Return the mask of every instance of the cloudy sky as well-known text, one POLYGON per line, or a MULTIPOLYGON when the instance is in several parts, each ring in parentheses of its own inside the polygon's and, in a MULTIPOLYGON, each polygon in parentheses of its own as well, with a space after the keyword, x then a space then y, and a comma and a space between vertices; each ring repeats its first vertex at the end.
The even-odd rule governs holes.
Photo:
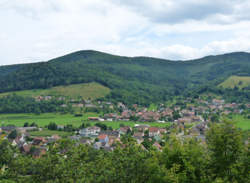
POLYGON ((219 0, 215 1, 209 0, 0 0, 0 65, 43 61, 75 51, 79 50, 92 49, 120 55, 131 56, 150 56, 176 60, 183 59, 191 59, 213 54, 218 54, 236 51, 250 51, 250 0, 219 0))

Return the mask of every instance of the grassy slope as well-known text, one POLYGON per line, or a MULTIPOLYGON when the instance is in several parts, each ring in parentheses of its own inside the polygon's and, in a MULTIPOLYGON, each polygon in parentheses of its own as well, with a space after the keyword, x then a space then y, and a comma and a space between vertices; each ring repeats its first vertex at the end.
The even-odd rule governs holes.
MULTIPOLYGON (((75 126, 75 127, 79 127, 83 122, 85 119, 85 122, 87 118, 91 116, 94 117, 99 115, 94 113, 88 113, 83 115, 85 116, 81 117, 74 117, 73 115, 69 114, 64 114, 50 113, 46 113, 44 114, 39 115, 29 114, 1 114, 0 117, 0 123, 1 125, 5 125, 12 124, 18 126, 22 126, 26 122, 32 123, 33 122, 37 123, 39 126, 43 127, 47 125, 51 122, 54 122, 59 125, 64 125, 71 124, 75 126)), ((121 123, 132 127, 136 124, 148 124, 152 126, 165 127, 170 125, 172 123, 166 123, 146 122, 141 123, 139 122, 130 122, 120 121, 118 122, 102 122, 104 123, 108 126, 110 126, 115 129, 119 128, 119 126, 121 123)), ((98 122, 90 122, 91 126, 98 122)))
POLYGON ((250 77, 246 76, 232 76, 230 77, 219 85, 220 87, 227 88, 232 88, 237 87, 241 89, 245 87, 246 87, 250 86, 250 77), (242 82, 242 84, 239 83, 242 82))
POLYGON ((16 93, 17 95, 26 96, 33 96, 31 97, 40 96, 45 96, 49 95, 56 96, 65 96, 73 98, 75 98, 79 96, 86 99, 89 98, 94 99, 98 98, 103 97, 110 93, 110 89, 101 85, 97 83, 87 83, 85 84, 77 84, 65 86, 62 86, 54 87, 50 89, 42 89, 28 90, 13 92, 1 93, 0 96, 5 96, 9 94, 16 93))

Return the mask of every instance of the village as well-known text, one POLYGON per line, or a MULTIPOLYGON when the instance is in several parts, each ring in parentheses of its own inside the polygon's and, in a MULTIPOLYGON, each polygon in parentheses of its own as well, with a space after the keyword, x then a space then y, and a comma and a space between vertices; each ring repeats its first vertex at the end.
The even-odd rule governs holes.
MULTIPOLYGON (((107 110, 95 117, 88 117, 86 123, 95 125, 85 125, 74 130, 72 135, 67 137, 67 139, 91 146, 95 149, 101 149, 109 151, 113 151, 117 144, 122 144, 124 138, 131 138, 145 150, 152 148, 161 151, 165 141, 169 135, 174 134, 176 137, 181 139, 194 137, 202 143, 205 143, 205 134, 211 123, 215 123, 220 121, 222 117, 229 117, 233 114, 249 114, 250 104, 227 103, 222 99, 217 99, 213 98, 209 100, 199 99, 201 98, 193 99, 185 99, 182 103, 177 103, 170 105, 167 107, 163 104, 159 104, 155 109, 151 109, 134 104, 129 107, 122 103, 113 104, 112 102, 106 102, 86 100, 84 102, 78 103, 73 100, 66 104, 62 104, 61 107, 65 107, 70 104, 73 108, 96 109, 101 110, 105 108, 107 110), (115 122, 121 121, 123 122, 118 129, 114 129, 105 127, 105 122, 115 122), (144 124, 145 122, 164 123, 172 123, 169 126, 164 128, 146 124, 144 124), (134 126, 127 125, 125 124, 130 121, 135 122, 134 126)), ((60 125, 56 125, 53 135, 45 137, 31 136, 28 132, 35 131, 41 131, 45 129, 37 126, 31 126, 17 127, 13 125, 9 125, 0 127, 0 138, 4 139, 8 139, 12 146, 19 148, 24 154, 32 155, 35 159, 46 153, 50 145, 63 138, 57 134, 57 131, 65 129, 67 127, 60 125)), ((54 98, 50 96, 42 97, 36 98, 37 102, 44 100, 51 100, 54 98)), ((65 100, 61 96, 58 100, 65 100)))

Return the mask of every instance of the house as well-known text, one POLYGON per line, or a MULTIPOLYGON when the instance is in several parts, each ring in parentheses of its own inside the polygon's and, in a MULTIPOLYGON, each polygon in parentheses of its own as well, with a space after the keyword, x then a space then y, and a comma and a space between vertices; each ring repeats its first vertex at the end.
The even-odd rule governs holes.
POLYGON ((158 121, 159 120, 161 116, 158 112, 148 111, 149 112, 145 112, 141 115, 139 120, 142 121, 150 121, 148 122, 154 121, 158 121))
POLYGON ((118 118, 118 115, 115 113, 108 113, 110 114, 106 114, 104 115, 104 119, 108 120, 106 119, 110 119, 114 120, 118 118))
POLYGON ((47 138, 47 144, 55 142, 61 139, 61 137, 56 134, 57 135, 52 135, 52 136, 47 138))
POLYGON ((121 142, 119 138, 111 137, 109 137, 109 143, 108 141, 109 146, 113 146, 116 142, 121 142))
POLYGON ((143 138, 144 134, 144 132, 135 132, 133 136, 135 138, 143 138))
POLYGON ((109 142, 109 138, 108 135, 104 134, 102 134, 98 136, 99 142, 104 143, 108 143, 109 142))
POLYGON ((134 128, 139 131, 143 132, 147 130, 148 130, 149 126, 150 125, 143 125, 135 124, 135 127, 134 128))
POLYGON ((12 141, 12 145, 15 146, 21 147, 24 143, 25 141, 25 137, 22 133, 22 136, 18 136, 12 141))
POLYGON ((42 145, 47 141, 42 137, 35 137, 32 142, 32 144, 38 146, 42 145))
POLYGON ((171 109, 167 109, 165 110, 161 113, 162 117, 171 117, 173 113, 173 110, 171 109))
POLYGON ((132 115, 130 111, 126 110, 127 111, 123 111, 121 115, 121 118, 125 120, 128 119, 129 120, 131 116, 132 115))
POLYGON ((29 153, 32 146, 31 144, 24 144, 20 149, 22 153, 28 154, 29 153))
POLYGON ((143 136, 144 136, 144 132, 135 132, 133 136, 136 140, 138 144, 140 144, 144 141, 143 136))
POLYGON ((109 138, 120 138, 120 134, 119 131, 113 130, 115 131, 106 131, 101 133, 101 134, 105 134, 108 135, 109 138))
POLYGON ((132 128, 128 126, 123 126, 125 127, 120 127, 120 129, 118 130, 120 134, 127 134, 128 131, 132 131, 132 128))
POLYGON ((181 113, 183 117, 190 117, 195 115, 195 112, 186 110, 182 110, 181 113))
POLYGON ((97 137, 99 134, 101 130, 101 128, 96 126, 91 127, 85 128, 80 130, 79 133, 81 136, 88 137, 97 137))
POLYGON ((220 105, 224 104, 225 101, 223 100, 214 99, 213 98, 212 103, 217 106, 220 105))
POLYGON ((148 129, 149 133, 149 137, 152 137, 160 135, 160 131, 158 127, 151 127, 148 129))
POLYGON ((159 128, 160 134, 166 134, 167 132, 168 131, 164 128, 159 128))
POLYGON ((187 123, 191 123, 192 119, 187 117, 182 117, 184 118, 180 118, 178 119, 178 123, 183 123, 181 124, 187 123))
POLYGON ((201 121, 201 117, 197 116, 192 116, 191 118, 192 122, 200 122, 201 121))

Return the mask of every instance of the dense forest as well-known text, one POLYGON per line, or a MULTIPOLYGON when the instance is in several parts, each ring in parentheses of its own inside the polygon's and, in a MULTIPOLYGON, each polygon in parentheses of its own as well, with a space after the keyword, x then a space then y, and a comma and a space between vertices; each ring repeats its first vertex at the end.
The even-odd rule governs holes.
POLYGON ((25 155, 19 152, 16 148, 12 146, 5 140, 0 140, 0 182, 10 183, 14 182, 27 183, 57 183, 84 182, 88 183, 95 182, 121 183, 130 182, 143 183, 147 182, 186 183, 220 183, 225 182, 244 183, 249 182, 250 177, 249 156, 249 145, 244 142, 242 131, 236 128, 231 123, 225 122, 224 123, 214 124, 206 134, 206 142, 199 141, 194 138, 181 140, 170 134, 165 139, 165 145, 161 152, 152 147, 146 150, 139 145, 129 136, 123 136, 121 143, 117 143, 114 151, 96 150, 89 146, 80 144, 76 142, 64 139, 50 145, 46 154, 39 158, 34 158, 30 155, 25 155))
POLYGON ((195 60, 185 61, 171 61, 160 59, 145 57, 121 57, 95 51, 80 51, 45 62, 10 66, 4 66, 0 67, 0 92, 17 91, 27 89, 49 88, 54 86, 80 83, 97 82, 111 89, 111 94, 106 97, 110 100, 121 101, 127 104, 136 103, 144 105, 165 101, 176 95, 183 95, 203 87, 212 87, 216 86, 227 78, 232 75, 245 76, 250 76, 250 53, 241 52, 215 56, 210 56, 195 60))

